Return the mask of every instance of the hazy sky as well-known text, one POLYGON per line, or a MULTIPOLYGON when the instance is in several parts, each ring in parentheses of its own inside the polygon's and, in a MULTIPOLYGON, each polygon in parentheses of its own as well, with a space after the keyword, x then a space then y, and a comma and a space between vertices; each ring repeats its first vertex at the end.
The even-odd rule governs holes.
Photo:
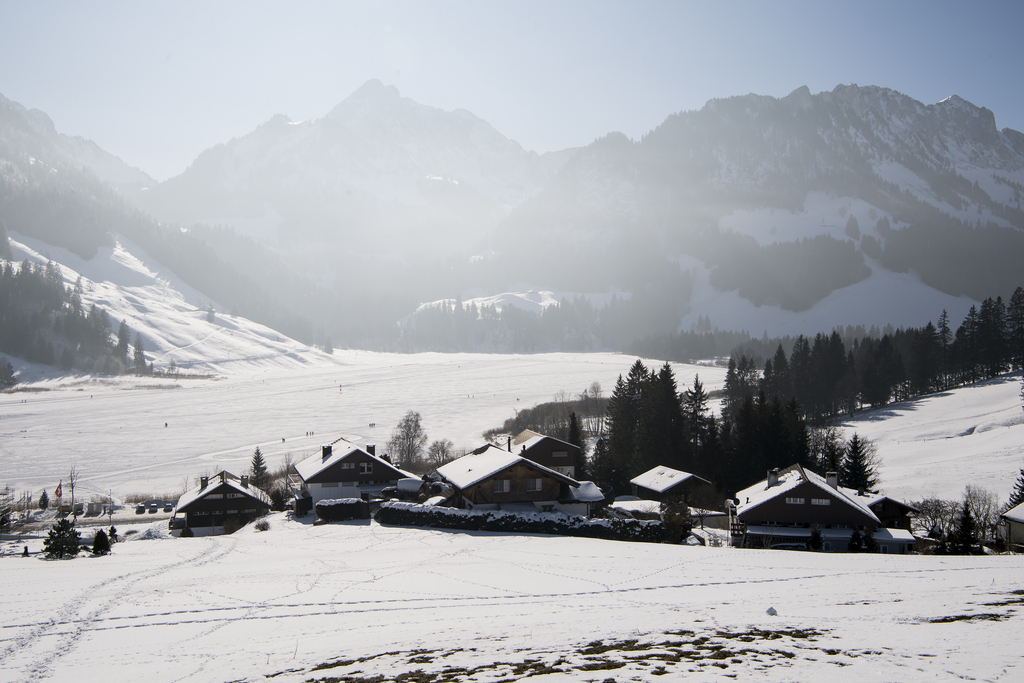
POLYGON ((0 3, 0 93, 26 106, 47 111, 61 132, 88 138, 160 180, 179 173, 205 148, 243 134, 279 112, 297 120, 319 118, 368 79, 377 78, 418 102, 446 109, 467 108, 525 147, 539 152, 586 144, 614 129, 637 139, 676 111, 701 108, 708 99, 749 93, 784 96, 802 84, 817 92, 850 82, 888 86, 929 104, 955 93, 995 112, 997 125, 1024 131, 1024 39, 1024 2, 595 2, 288 2, 49 3, 8 0, 0 3))

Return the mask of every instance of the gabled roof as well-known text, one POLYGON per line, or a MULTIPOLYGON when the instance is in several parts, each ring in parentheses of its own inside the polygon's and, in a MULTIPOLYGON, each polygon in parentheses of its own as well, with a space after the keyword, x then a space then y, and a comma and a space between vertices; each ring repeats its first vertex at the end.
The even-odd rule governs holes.
POLYGON ((1002 514, 1001 517, 1013 522, 1024 524, 1024 503, 1021 503, 1002 514))
POLYGON ((692 478, 708 483, 706 480, 696 475, 664 466, 658 466, 634 478, 629 482, 635 485, 658 493, 662 493, 675 486, 692 478))
POLYGON ((877 522, 882 524, 869 506, 870 497, 857 496, 855 491, 841 487, 834 488, 828 484, 826 479, 817 474, 798 465, 793 465, 779 472, 777 484, 768 488, 766 479, 737 493, 736 497, 741 501, 737 507, 737 515, 743 515, 763 504, 788 493, 802 484, 807 483, 840 500, 877 522))
POLYGON ((519 463, 524 463, 531 468, 572 486, 580 487, 580 482, 528 459, 489 444, 488 446, 439 467, 436 472, 456 487, 463 490, 489 478, 510 467, 519 463))
POLYGON ((579 450, 577 446, 556 438, 536 433, 529 430, 525 430, 513 441, 513 445, 519 447, 519 452, 528 451, 541 442, 548 439, 571 449, 579 450), (528 438, 522 438, 528 435, 528 438))
POLYGON ((295 466, 295 470, 303 481, 308 481, 320 473, 340 462, 357 453, 371 460, 398 472, 406 478, 419 478, 417 475, 407 472, 380 458, 371 454, 349 442, 343 441, 334 445, 332 453, 328 458, 324 459, 321 451, 303 460, 295 466))
POLYGON ((223 493, 230 489, 256 499, 268 506, 272 504, 269 497, 263 490, 250 486, 244 488, 239 480, 230 478, 230 474, 223 482, 219 476, 210 479, 205 488, 196 487, 187 491, 178 500, 175 512, 182 511, 189 505, 204 498, 212 493, 223 493))
MULTIPOLYGON (((921 512, 917 508, 902 501, 894 499, 879 493, 868 493, 861 497, 866 499, 869 506, 873 506, 882 501, 889 501, 905 508, 911 512, 917 513, 921 512)), ((856 496, 857 492, 856 490, 843 487, 839 487, 849 495, 856 496)))

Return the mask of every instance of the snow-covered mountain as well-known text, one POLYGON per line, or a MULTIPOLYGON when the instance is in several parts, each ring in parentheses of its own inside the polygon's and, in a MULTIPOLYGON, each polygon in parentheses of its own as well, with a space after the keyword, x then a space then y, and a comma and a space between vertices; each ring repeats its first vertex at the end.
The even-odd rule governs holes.
POLYGON ((998 129, 992 112, 955 96, 929 106, 888 88, 845 85, 814 95, 804 86, 783 99, 753 95, 711 101, 699 111, 677 113, 637 142, 613 133, 580 150, 542 192, 522 204, 500 226, 497 239, 508 245, 532 245, 542 240, 570 260, 579 253, 592 260, 605 255, 609 267, 631 250, 650 258, 676 257, 691 271, 695 297, 682 327, 704 315, 735 326, 738 310, 720 295, 732 292, 756 307, 781 312, 812 312, 818 320, 831 317, 817 307, 831 294, 867 281, 902 273, 917 283, 905 306, 896 306, 894 324, 924 322, 913 303, 945 297, 975 299, 1008 294, 1021 282, 1019 264, 1024 255, 1024 135, 1011 129, 998 129), (702 282, 711 282, 700 307, 697 295, 702 282))
POLYGON ((294 122, 279 114, 248 134, 204 151, 183 174, 135 192, 136 201, 163 221, 224 223, 288 249, 296 240, 345 245, 346 251, 430 251, 447 254, 463 241, 478 242, 511 209, 544 187, 572 151, 539 155, 504 137, 486 122, 466 110, 444 111, 401 97, 397 89, 372 79, 319 120, 294 122))
POLYGON ((154 183, 153 179, 140 169, 130 166, 119 158, 100 148, 94 141, 78 136, 72 136, 57 132, 53 122, 47 114, 37 109, 27 109, 19 103, 11 101, 0 94, 0 126, 18 128, 28 133, 35 133, 69 156, 73 163, 80 167, 87 167, 101 179, 115 185, 138 183, 154 183))

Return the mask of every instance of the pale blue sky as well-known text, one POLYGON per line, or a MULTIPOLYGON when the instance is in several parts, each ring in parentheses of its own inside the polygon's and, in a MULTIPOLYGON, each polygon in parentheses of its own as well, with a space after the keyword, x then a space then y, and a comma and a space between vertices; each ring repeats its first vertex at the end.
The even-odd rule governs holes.
POLYGON ((160 180, 181 172, 202 149, 245 133, 278 112, 297 120, 320 117, 367 80, 376 77, 418 102, 446 109, 467 108, 525 147, 540 152, 585 144, 615 129, 637 139, 676 111, 701 108, 708 99, 749 93, 782 96, 805 84, 815 93, 847 82, 888 86, 929 104, 955 94, 994 111, 998 126, 1024 130, 1024 39, 1023 2, 505 2, 300 2, 48 3, 7 1, 0 3, 0 94, 49 114, 61 132, 86 137, 160 180))

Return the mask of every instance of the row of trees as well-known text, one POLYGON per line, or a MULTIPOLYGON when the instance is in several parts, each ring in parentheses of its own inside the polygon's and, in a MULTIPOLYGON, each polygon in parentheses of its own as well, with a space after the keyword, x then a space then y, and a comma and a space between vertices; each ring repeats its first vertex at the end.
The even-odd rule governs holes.
POLYGON ((756 358, 741 352, 731 356, 725 384, 725 413, 734 417, 746 398, 762 391, 770 399, 777 397, 784 402, 795 399, 800 406, 802 415, 813 424, 822 424, 843 413, 851 413, 864 405, 877 406, 994 377, 1010 369, 1024 369, 1024 288, 1017 287, 1007 308, 1001 298, 984 300, 980 308, 973 307, 954 334, 947 314, 944 310, 937 326, 930 322, 922 328, 901 328, 878 339, 871 337, 854 338, 849 347, 837 330, 827 336, 820 333, 812 339, 801 336, 796 339, 788 356, 780 342, 774 355, 761 366, 756 358))
POLYGON ((846 444, 840 442, 835 431, 829 439, 814 435, 804 418, 798 401, 791 399, 784 405, 778 395, 768 398, 764 392, 746 396, 736 409, 717 417, 708 409, 708 395, 697 376, 692 387, 679 392, 672 369, 667 363, 659 371, 650 371, 637 359, 625 379, 620 376, 608 402, 606 433, 596 444, 592 467, 594 479, 610 494, 630 493, 629 480, 659 464, 696 474, 712 482, 719 492, 732 493, 760 479, 766 471, 797 463, 821 471, 838 471, 841 485, 868 491, 877 486, 877 463, 870 445, 856 435, 846 444))

